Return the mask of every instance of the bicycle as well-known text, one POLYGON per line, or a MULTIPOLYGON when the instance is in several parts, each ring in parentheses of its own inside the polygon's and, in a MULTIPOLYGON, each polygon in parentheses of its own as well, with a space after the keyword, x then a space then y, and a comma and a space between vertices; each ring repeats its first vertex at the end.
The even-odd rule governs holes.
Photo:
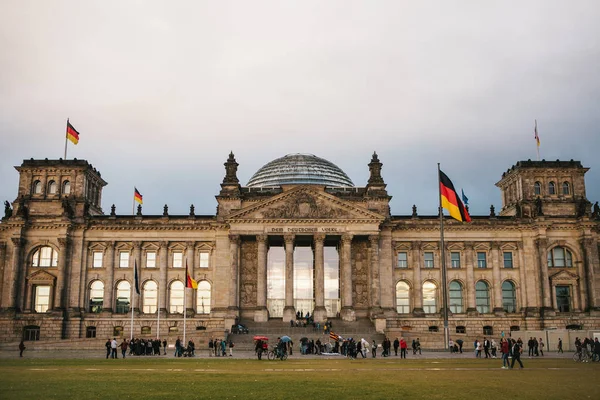
POLYGON ((269 351, 268 356, 268 360, 274 360, 279 359, 282 361, 286 360, 288 356, 286 352, 278 349, 274 349, 274 350, 269 351))
POLYGON ((585 350, 581 349, 583 350, 577 351, 575 352, 573 356, 573 360, 576 362, 589 362, 591 358, 590 357, 589 353, 585 350))

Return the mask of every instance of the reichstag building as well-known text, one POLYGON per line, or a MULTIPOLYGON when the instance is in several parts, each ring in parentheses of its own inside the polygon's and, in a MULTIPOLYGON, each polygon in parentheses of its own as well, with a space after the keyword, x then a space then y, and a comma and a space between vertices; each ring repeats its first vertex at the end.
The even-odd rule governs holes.
MULTIPOLYGON (((310 312, 316 320, 370 321, 378 332, 394 337, 403 332, 443 332, 440 220, 437 215, 419 215, 415 206, 411 215, 392 215, 381 163, 376 153, 364 159, 370 173, 365 186, 358 186, 334 163, 308 154, 290 154, 263 165, 243 187, 237 177, 238 164, 231 153, 226 161, 216 215, 196 215, 192 206, 188 215, 170 215, 166 206, 162 215, 145 215, 139 206, 136 215, 117 215, 114 207, 102 208, 102 189, 108 184, 91 164, 83 160, 26 160, 16 168, 20 178, 15 201, 5 203, 5 215, 0 224, 0 341, 76 339, 121 335, 173 337, 181 335, 185 303, 187 329, 221 334, 237 321, 271 324, 278 320, 285 325, 299 312, 310 312), (197 290, 186 290, 186 265, 198 285, 197 290), (137 268, 140 294, 134 289, 137 268), (133 308, 134 324, 129 324, 133 308)), ((587 199, 584 177, 589 168, 572 161, 519 161, 498 178, 502 208, 487 215, 471 215, 472 223, 461 223, 446 216, 444 229, 450 334, 468 337, 510 331, 544 329, 600 329, 599 210, 587 199)))

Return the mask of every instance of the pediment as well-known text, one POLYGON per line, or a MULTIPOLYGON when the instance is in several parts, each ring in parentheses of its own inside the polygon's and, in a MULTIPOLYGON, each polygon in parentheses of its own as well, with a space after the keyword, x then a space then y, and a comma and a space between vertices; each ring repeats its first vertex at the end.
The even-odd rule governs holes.
POLYGON ((563 269, 550 276, 551 281, 572 281, 577 280, 579 279, 578 275, 568 271, 564 269, 563 269))
POLYGON ((41 284, 54 285, 56 278, 55 276, 44 270, 39 270, 32 273, 27 276, 27 281, 32 284, 41 284))
POLYGON ((334 196, 307 186, 301 186, 275 196, 270 199, 234 212, 225 218, 229 222, 245 222, 259 220, 350 220, 376 222, 384 221, 384 216, 352 203, 340 199, 334 196))

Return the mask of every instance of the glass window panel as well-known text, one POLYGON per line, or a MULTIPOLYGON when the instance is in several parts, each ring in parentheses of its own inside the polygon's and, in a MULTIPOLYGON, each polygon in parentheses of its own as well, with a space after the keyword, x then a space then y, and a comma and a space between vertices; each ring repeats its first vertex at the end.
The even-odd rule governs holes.
POLYGON ((483 313, 489 313, 490 311, 489 286, 483 281, 478 281, 476 285, 476 307, 478 312, 483 313))
POLYGON ((200 252, 199 259, 199 267, 202 268, 208 268, 209 266, 209 253, 207 252, 200 252))
POLYGON ((399 252, 398 255, 398 260, 397 267, 400 268, 407 268, 407 252, 399 252))
POLYGON ((451 252, 451 267, 454 268, 460 268, 461 263, 460 262, 460 252, 451 252))
POLYGON ((39 285, 35 287, 35 296, 34 307, 36 312, 43 313, 48 311, 50 302, 50 296, 51 286, 41 286, 39 285))
POLYGON ((557 307, 559 312, 567 312, 571 311, 570 286, 556 286, 555 290, 556 295, 557 307))
POLYGON ((405 282, 401 281, 396 284, 396 304, 397 312, 401 314, 406 314, 410 313, 409 285, 405 282))
POLYGON ((564 249, 561 247, 557 247, 553 249, 554 255, 554 266, 557 267, 564 267, 565 265, 565 260, 564 249))
POLYGON ((502 285, 502 293, 503 309, 507 312, 512 313, 516 313, 516 292, 515 287, 513 283, 509 281, 505 281, 502 285))
POLYGON ((463 305, 462 286, 458 281, 452 281, 449 286, 449 309, 454 313, 463 313, 463 305))
POLYGON ((434 268, 434 253, 432 252, 425 252, 424 255, 424 264, 425 268, 434 268))
POLYGON ((555 184, 554 182, 550 182, 549 185, 549 193, 550 195, 554 195, 556 191, 555 190, 555 184))
POLYGON ((437 288, 435 284, 431 282, 424 282, 423 285, 423 308, 425 313, 437 313, 436 300, 436 296, 437 288))
POLYGON ((540 195, 541 193, 541 183, 539 182, 535 182, 534 187, 534 194, 536 195, 540 195))
POLYGON ((146 254, 146 268, 155 268, 156 266, 156 252, 154 251, 148 251, 146 254))
POLYGON ((128 281, 121 281, 117 284, 116 299, 116 313, 128 313, 130 310, 130 304, 131 286, 128 281))
POLYGON ((35 181, 34 184, 33 189, 33 193, 36 194, 41 194, 42 192, 42 185, 40 181, 35 181))
POLYGON ((52 180, 52 181, 49 182, 48 187, 48 193, 51 194, 56 194, 57 192, 57 186, 56 182, 52 180))
POLYGON ((486 253, 484 252, 477 252, 477 256, 478 268, 487 268, 487 264, 486 253))
POLYGON ((95 280, 97 281, 92 282, 90 286, 90 313, 98 313, 102 311, 103 305, 104 289, 104 285, 101 281, 95 280))
POLYGON ((103 252, 101 251, 94 251, 93 254, 93 268, 101 268, 103 263, 103 252))
POLYGON ((562 187, 563 189, 563 193, 564 195, 568 195, 570 192, 570 186, 568 182, 564 182, 562 187))
POLYGON ((198 281, 197 298, 197 313, 202 314, 209 314, 211 309, 211 284, 207 281, 198 281))
POLYGON ((143 290, 143 304, 142 313, 156 313, 157 309, 158 298, 157 283, 151 280, 144 283, 143 290))
POLYGON ((173 268, 182 268, 183 266, 183 252, 179 251, 175 251, 174 253, 173 251, 173 268))
POLYGON ((310 246, 296 246, 294 250, 294 269, 293 273, 294 279, 293 289, 294 297, 294 305, 297 311, 300 311, 304 316, 308 310, 312 314, 314 307, 314 262, 313 251, 310 246))
POLYGON ((285 249, 281 246, 271 246, 268 251, 267 264, 267 297, 268 309, 271 317, 283 317, 283 308, 285 304, 285 249))
POLYGON ((65 181, 63 184, 63 194, 67 194, 66 195, 70 194, 71 189, 71 185, 69 181, 65 181))
POLYGON ((325 306, 327 314, 327 317, 336 317, 341 308, 340 291, 340 279, 339 258, 339 254, 336 246, 324 246, 324 290, 325 306))
POLYGON ((505 252, 503 253, 504 263, 504 268, 513 268, 513 261, 512 252, 505 252))
POLYGON ((183 313, 184 297, 184 284, 180 281, 174 281, 170 286, 170 292, 169 313, 183 313))
POLYGON ((129 266, 129 259, 130 255, 129 251, 122 251, 120 252, 119 253, 119 267, 122 268, 128 268, 129 266))

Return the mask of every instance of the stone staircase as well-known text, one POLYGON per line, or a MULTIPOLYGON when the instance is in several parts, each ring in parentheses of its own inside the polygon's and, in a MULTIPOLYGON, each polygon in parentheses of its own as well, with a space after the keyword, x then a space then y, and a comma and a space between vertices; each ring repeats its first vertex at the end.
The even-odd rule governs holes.
MULTIPOLYGON (((324 332, 322 325, 318 330, 311 325, 304 327, 291 327, 289 322, 285 323, 280 319, 271 319, 267 322, 241 321, 250 330, 249 334, 230 334, 229 337, 235 344, 235 349, 249 351, 254 350, 254 344, 253 337, 258 335, 268 337, 270 345, 276 343, 278 337, 286 335, 290 337, 294 343, 294 350, 298 349, 301 338, 305 337, 311 340, 315 340, 319 339, 324 343, 329 341, 329 335, 324 332)), ((352 337, 356 340, 363 338, 370 342, 374 339, 379 345, 386 336, 377 332, 372 322, 366 318, 351 322, 346 322, 336 318, 330 320, 332 324, 332 331, 344 338, 352 337)))

